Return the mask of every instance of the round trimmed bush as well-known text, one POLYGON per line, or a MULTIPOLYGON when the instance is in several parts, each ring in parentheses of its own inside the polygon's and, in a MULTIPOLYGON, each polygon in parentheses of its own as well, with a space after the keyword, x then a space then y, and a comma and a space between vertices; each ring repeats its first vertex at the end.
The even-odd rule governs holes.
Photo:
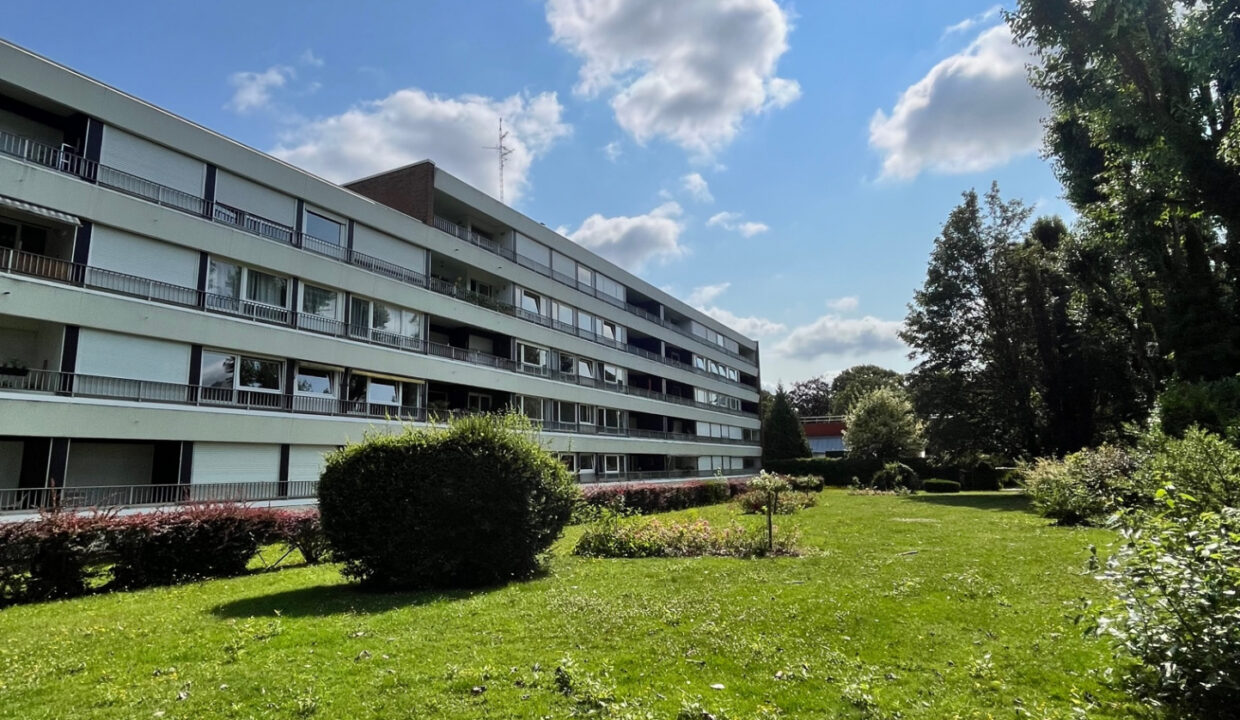
POLYGON ((961 483, 950 480, 931 478, 923 481, 922 489, 929 493, 957 493, 961 491, 961 483))
POLYGON ((330 454, 318 488, 321 524, 334 558, 342 563, 345 576, 380 590, 486 586, 531 576, 539 568, 539 557, 561 533, 580 494, 565 466, 542 448, 529 421, 517 415, 477 415, 452 420, 449 425, 386 436, 375 435, 330 454))
POLYGON ((921 485, 918 474, 908 465, 898 462, 888 462, 880 469, 874 473, 871 479, 871 488, 882 491, 893 491, 901 488, 914 491, 920 489, 921 485))

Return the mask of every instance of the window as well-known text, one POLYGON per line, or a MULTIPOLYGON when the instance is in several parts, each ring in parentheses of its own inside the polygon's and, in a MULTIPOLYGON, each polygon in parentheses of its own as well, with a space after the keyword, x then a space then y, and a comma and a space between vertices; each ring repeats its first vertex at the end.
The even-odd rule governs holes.
POLYGON ((552 251, 551 256, 552 264, 552 270, 559 276, 567 277, 570 283, 576 274, 576 263, 570 258, 556 251, 552 251))
POLYGON ((487 297, 494 297, 494 288, 491 284, 481 282, 475 279, 471 278, 469 282, 469 288, 471 292, 487 297))
POLYGON ((384 408, 418 407, 422 387, 421 383, 359 373, 354 373, 349 378, 348 399, 353 403, 364 408, 368 405, 384 408))
POLYGON ((595 417, 596 409, 594 406, 586 405, 580 405, 578 413, 579 423, 591 425, 595 424, 595 417))
POLYGON ((413 311, 358 297, 352 297, 350 307, 350 332, 357 337, 369 338, 381 343, 400 346, 412 344, 407 341, 420 339, 422 334, 422 319, 420 314, 413 311))
POLYGON ((240 355, 219 351, 208 350, 203 352, 200 368, 200 382, 204 389, 204 399, 231 402, 235 399, 245 404, 279 405, 278 400, 259 400, 254 394, 273 396, 281 394, 283 389, 283 361, 240 355), (244 391, 235 395, 233 391, 244 391))
POLYGON ((578 460, 579 470, 583 472, 593 473, 595 469, 595 456, 592 454, 583 454, 578 456, 578 460))
POLYGON ((581 378, 593 379, 595 378, 593 361, 582 358, 577 358, 577 373, 581 378))
POLYGON ((624 427, 624 416, 623 411, 607 408, 598 408, 597 412, 598 420, 600 427, 612 429, 620 429, 624 427))
POLYGON ((295 378, 294 389, 296 394, 303 395, 312 395, 335 396, 337 372, 329 369, 303 365, 299 364, 295 378))
POLYGON ((578 311, 577 316, 577 325, 580 330, 591 335, 593 333, 594 323, 594 317, 587 313, 578 311))
POLYGON ((542 297, 523 288, 519 288, 519 306, 526 311, 539 315, 543 315, 545 306, 542 297))
POLYGON ((623 384, 623 370, 615 366, 604 364, 603 367, 603 379, 605 383, 612 384, 623 384))
POLYGON ((600 320, 599 325, 600 333, 605 339, 614 341, 617 340, 617 327, 615 323, 604 320, 600 320))
POLYGON ((313 212, 307 210, 305 220, 305 234, 315 239, 335 245, 343 245, 343 227, 341 223, 313 212))
POLYGON ((570 472, 576 472, 577 469, 576 464, 576 456, 572 454, 560 454, 559 459, 570 472))
POLYGON ((597 274, 596 279, 596 286, 600 292, 621 301, 626 299, 625 288, 617 282, 606 276, 601 274, 597 274))
POLYGON ((556 402, 556 412, 557 410, 556 420, 561 423, 570 424, 575 424, 577 420, 577 406, 574 402, 556 402))
POLYGON ((520 411, 529 418, 537 422, 541 422, 543 418, 543 401, 541 398, 525 396, 519 396, 518 400, 520 404, 520 411))
POLYGON ((566 305, 559 302, 553 302, 553 317, 561 323, 570 327, 574 327, 574 307, 566 305))
POLYGON ((491 411, 492 405, 492 397, 489 395, 470 392, 467 397, 467 407, 470 411, 482 413, 491 411))
POLYGON ((207 292, 224 298, 240 299, 241 293, 242 268, 235 264, 226 262, 212 257, 209 262, 207 281, 207 292))
POLYGON ((577 267, 577 282, 581 285, 589 287, 593 287, 593 272, 589 268, 579 265, 577 267))
POLYGON ((322 288, 311 285, 302 285, 302 312, 306 314, 334 319, 338 319, 340 306, 339 301, 339 294, 334 290, 322 288))
POLYGON ((559 356, 559 370, 561 374, 570 375, 576 375, 576 366, 577 360, 574 356, 561 353, 559 356))
POLYGON ((544 348, 518 343, 518 351, 521 364, 526 368, 531 369, 546 369, 548 365, 549 351, 544 348))
POLYGON ((283 308, 287 306, 287 299, 288 279, 246 268, 246 299, 255 302, 271 306, 283 308))
POLYGON ((604 474, 618 474, 621 470, 621 456, 617 455, 604 455, 604 474))

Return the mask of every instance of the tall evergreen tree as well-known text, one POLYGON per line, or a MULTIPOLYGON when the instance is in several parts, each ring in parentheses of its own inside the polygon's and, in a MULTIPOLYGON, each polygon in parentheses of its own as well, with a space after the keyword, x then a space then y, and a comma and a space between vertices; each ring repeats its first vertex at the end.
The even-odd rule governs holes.
POLYGON ((801 423, 791 405, 787 393, 781 385, 773 397, 770 411, 762 427, 762 461, 790 459, 812 456, 809 445, 801 423))

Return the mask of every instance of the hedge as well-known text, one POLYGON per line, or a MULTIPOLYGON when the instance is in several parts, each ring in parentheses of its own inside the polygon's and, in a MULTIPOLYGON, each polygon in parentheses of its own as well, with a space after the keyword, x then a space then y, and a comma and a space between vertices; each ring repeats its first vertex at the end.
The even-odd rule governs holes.
MULTIPOLYGON (((810 458, 770 461, 764 463, 764 470, 792 475, 812 474, 821 477, 826 486, 843 487, 851 485, 854 477, 866 483, 884 464, 876 460, 844 457, 840 458, 810 458)), ((935 463, 925 458, 908 458, 901 461, 913 469, 919 476, 952 479, 960 483, 963 490, 999 490, 1009 472, 988 467, 968 467, 957 465, 935 463)))
POLYGON ((725 480, 700 480, 671 483, 618 483, 606 485, 594 485, 584 489, 583 498, 585 505, 644 514, 664 512, 727 502, 747 488, 747 481, 735 479, 725 480))
POLYGON ((132 588, 241 574, 263 545, 281 541, 302 550, 308 563, 323 557, 317 511, 264 509, 235 505, 200 505, 178 510, 124 515, 109 514, 49 513, 32 520, 0 524, 0 605, 81 595, 96 589, 132 588))
POLYGON ((932 493, 957 493, 961 491, 961 484, 957 481, 932 478, 923 481, 922 488, 925 492, 932 493))

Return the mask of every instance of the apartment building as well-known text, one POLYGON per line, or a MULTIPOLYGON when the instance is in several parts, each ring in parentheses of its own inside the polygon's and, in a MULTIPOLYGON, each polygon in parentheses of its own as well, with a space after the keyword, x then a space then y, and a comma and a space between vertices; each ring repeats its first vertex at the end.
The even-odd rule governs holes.
POLYGON ((82 503, 158 503, 192 499, 293 499, 311 497, 326 452, 368 432, 391 432, 453 414, 515 408, 541 424, 543 439, 584 482, 751 472, 758 460, 758 344, 426 161, 339 186, 307 173, 19 48, 0 43, 0 509, 69 499, 82 503))

